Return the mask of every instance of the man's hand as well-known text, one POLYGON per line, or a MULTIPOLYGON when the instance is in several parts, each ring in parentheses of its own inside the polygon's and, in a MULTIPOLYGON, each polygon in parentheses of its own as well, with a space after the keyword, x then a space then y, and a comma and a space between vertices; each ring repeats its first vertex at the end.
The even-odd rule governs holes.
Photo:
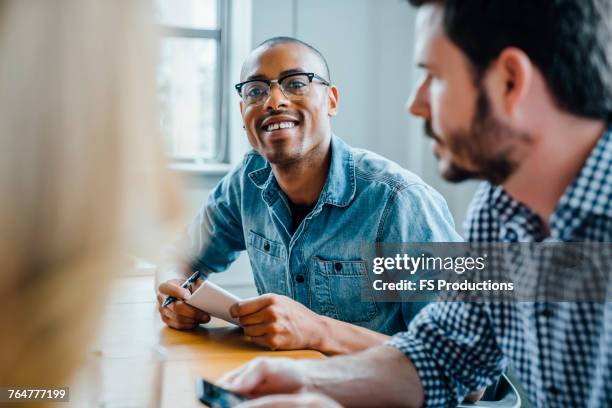
POLYGON ((307 373, 309 361, 299 361, 286 358, 256 358, 244 366, 228 373, 219 380, 217 384, 222 387, 235 392, 253 397, 266 396, 248 401, 239 405, 240 408, 268 408, 281 407, 340 408, 339 404, 330 398, 318 393, 308 392, 310 388, 307 384, 307 378, 303 373, 307 373))
POLYGON ((320 349, 321 337, 324 332, 321 321, 321 317, 303 305, 285 296, 273 294, 266 294, 261 296, 245 300, 233 305, 230 311, 233 317, 237 318, 244 329, 245 334, 251 337, 253 342, 273 350, 282 349, 286 350, 297 349, 320 349))
POLYGON ((315 392, 325 394, 342 405, 371 407, 388 406, 403 406, 412 408, 421 407, 424 403, 424 391, 416 369, 411 361, 400 351, 393 347, 379 346, 352 355, 333 357, 323 360, 293 360, 285 358, 258 358, 222 377, 218 384, 222 387, 252 397, 258 397, 270 394, 294 394, 315 392))
POLYGON ((308 391, 306 376, 302 372, 301 366, 306 361, 299 361, 286 358, 255 358, 245 365, 226 374, 218 381, 218 385, 240 394, 257 397, 262 395, 284 393, 284 394, 308 391))
POLYGON ((342 408, 339 404, 330 398, 321 394, 313 393, 303 393, 299 394, 284 394, 268 396, 248 401, 238 405, 237 408, 281 408, 288 407, 311 408, 342 408))
MULTIPOLYGON (((178 279, 171 279, 159 285, 157 294, 158 308, 161 318, 166 325, 175 329, 184 330, 192 329, 203 323, 210 321, 210 316, 206 313, 189 305, 182 300, 191 295, 192 292, 187 288, 180 287, 184 280, 178 279), (177 300, 164 309, 162 306, 165 300, 169 296, 175 297, 177 300)), ((194 290, 201 284, 200 280, 193 285, 194 290)))

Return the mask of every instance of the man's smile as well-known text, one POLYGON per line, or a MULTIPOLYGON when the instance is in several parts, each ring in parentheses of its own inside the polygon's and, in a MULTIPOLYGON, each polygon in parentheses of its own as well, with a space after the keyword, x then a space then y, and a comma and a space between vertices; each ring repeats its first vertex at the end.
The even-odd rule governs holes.
POLYGON ((292 130, 301 124, 293 115, 279 114, 281 115, 276 115, 270 116, 262 121, 260 128, 265 134, 277 134, 286 133, 292 130))
POLYGON ((264 129, 269 132, 270 132, 281 129, 287 129, 295 127, 295 122, 282 122, 278 123, 273 123, 269 125, 264 129))

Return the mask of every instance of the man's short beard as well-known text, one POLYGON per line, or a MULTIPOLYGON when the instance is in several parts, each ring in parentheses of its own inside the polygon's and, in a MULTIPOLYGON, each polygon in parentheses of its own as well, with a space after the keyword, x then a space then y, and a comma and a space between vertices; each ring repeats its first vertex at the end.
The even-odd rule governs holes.
POLYGON ((452 161, 445 170, 440 175, 447 181, 453 183, 459 183, 467 180, 479 178, 479 174, 475 172, 472 172, 461 167, 452 161))
MULTIPOLYGON (((518 169, 518 162, 516 156, 517 143, 530 143, 531 138, 527 133, 519 132, 500 122, 492 113, 489 100, 484 89, 480 88, 474 118, 468 131, 456 131, 449 134, 446 140, 449 149, 453 156, 464 158, 475 166, 478 170, 468 170, 452 161, 441 175, 446 180, 453 183, 457 183, 471 179, 482 179, 498 185, 502 184, 518 169)), ((436 138, 433 134, 430 125, 426 124, 426 131, 430 137, 436 138)))
POLYGON ((272 164, 276 165, 280 167, 289 167, 293 165, 301 160, 300 154, 296 154, 290 155, 283 152, 276 154, 268 155, 265 157, 268 162, 272 164))
POLYGON ((327 145, 318 144, 311 146, 309 150, 305 150, 304 146, 300 145, 297 151, 290 152, 277 152, 271 155, 265 156, 266 160, 280 170, 287 171, 291 171, 291 169, 303 166, 310 167, 319 165, 323 159, 322 158, 327 150, 325 148, 327 145))

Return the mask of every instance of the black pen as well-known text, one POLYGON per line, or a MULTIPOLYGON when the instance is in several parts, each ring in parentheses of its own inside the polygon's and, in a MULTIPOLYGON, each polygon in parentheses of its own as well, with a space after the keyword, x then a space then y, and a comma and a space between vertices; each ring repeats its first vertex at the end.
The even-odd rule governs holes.
MULTIPOLYGON (((181 288, 188 288, 192 284, 198 279, 200 275, 200 271, 195 271, 181 286, 181 288)), ((177 300, 175 297, 170 296, 169 295, 164 302, 162 307, 166 307, 173 303, 173 302, 177 300)))

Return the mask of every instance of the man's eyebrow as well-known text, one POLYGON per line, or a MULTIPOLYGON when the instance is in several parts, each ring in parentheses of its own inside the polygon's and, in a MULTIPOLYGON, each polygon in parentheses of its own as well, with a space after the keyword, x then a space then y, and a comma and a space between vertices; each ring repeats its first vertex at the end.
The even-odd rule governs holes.
POLYGON ((259 74, 255 74, 250 76, 245 79, 246 81, 253 80, 262 79, 266 79, 268 78, 264 75, 259 74))
POLYGON ((293 74, 298 73, 302 73, 306 72, 306 71, 300 68, 293 68, 295 69, 291 69, 283 71, 280 74, 280 76, 284 76, 293 74))
MULTIPOLYGON (((285 70, 280 73, 279 77, 283 77, 284 76, 298 73, 302 73, 306 72, 306 71, 300 68, 293 68, 291 69, 285 70)), ((246 78, 247 81, 250 80, 268 79, 268 77, 264 75, 260 74, 255 74, 246 78)))

